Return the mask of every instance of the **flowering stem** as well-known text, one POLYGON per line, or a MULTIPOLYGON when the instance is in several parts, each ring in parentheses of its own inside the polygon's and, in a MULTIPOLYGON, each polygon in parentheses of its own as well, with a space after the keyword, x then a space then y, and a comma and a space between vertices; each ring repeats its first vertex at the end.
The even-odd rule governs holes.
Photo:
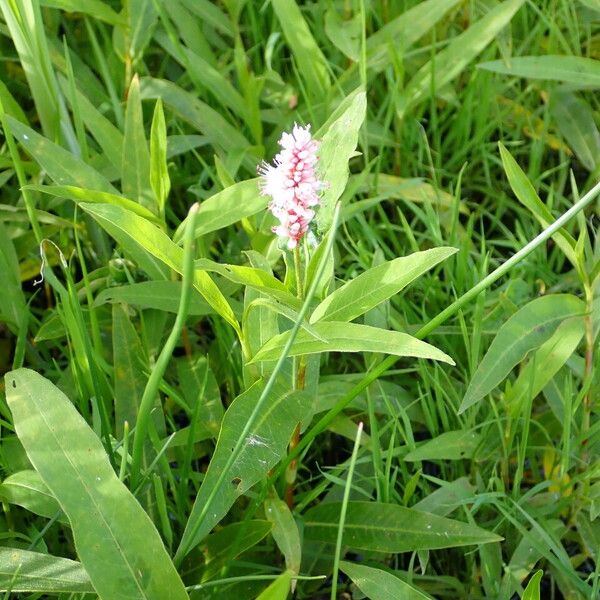
MULTIPOLYGON (((298 459, 294 458, 287 466, 285 479, 286 483, 286 488, 285 499, 288 506, 292 511, 294 503, 294 484, 296 479, 298 463, 298 459)), ((304 300, 304 291, 302 265, 299 246, 296 246, 293 250, 297 295, 300 300, 304 300)), ((295 375, 294 390, 299 391, 304 390, 305 384, 306 362, 305 356, 302 355, 294 359, 294 371, 295 375)), ((300 442, 301 427, 301 423, 297 423, 291 438, 289 445, 289 453, 293 453, 300 442)))

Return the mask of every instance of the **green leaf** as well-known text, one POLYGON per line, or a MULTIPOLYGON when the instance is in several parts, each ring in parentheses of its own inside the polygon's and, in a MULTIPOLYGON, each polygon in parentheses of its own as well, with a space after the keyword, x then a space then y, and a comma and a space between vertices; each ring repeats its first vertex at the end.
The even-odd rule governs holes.
POLYGON ((69 152, 15 119, 7 115, 11 131, 27 151, 39 164, 53 181, 59 185, 68 185, 107 192, 118 196, 118 192, 106 178, 90 166, 69 152))
POLYGON ((297 524, 288 506, 284 501, 277 497, 274 497, 265 499, 265 514, 268 520, 273 524, 272 535, 278 547, 285 559, 286 568, 295 574, 299 574, 301 563, 302 547, 297 524))
POLYGON ((545 55, 541 56, 528 56, 512 57, 508 64, 502 60, 480 63, 477 67, 497 73, 532 79, 541 79, 558 81, 584 87, 600 88, 600 61, 588 58, 573 56, 545 55))
POLYGON ((585 332, 584 317, 575 317, 564 321, 556 328, 554 333, 533 355, 526 366, 522 368, 514 385, 506 394, 505 402, 513 418, 517 418, 521 411, 523 401, 530 393, 532 397, 537 396, 575 352, 585 332))
POLYGON ((289 596, 291 581, 291 573, 287 571, 283 573, 260 594, 255 600, 286 600, 289 596))
POLYGON ((160 214, 164 214, 165 203, 170 191, 170 180, 167 162, 167 139, 165 119, 162 104, 162 100, 159 98, 156 103, 151 129, 150 148, 150 178, 152 189, 157 200, 160 214))
POLYGON ((98 595, 105 600, 139 600, 186 599, 187 594, 154 526, 134 497, 117 477, 99 440, 66 396, 48 380, 28 369, 20 369, 5 375, 8 405, 13 415, 16 432, 31 462, 61 506, 71 523, 76 549, 98 595))
POLYGON ((369 68, 379 72, 390 64, 390 46, 399 54, 413 45, 417 40, 434 27, 436 23, 444 17, 460 0, 427 0, 421 2, 393 19, 387 23, 367 39, 367 60, 369 68))
MULTIPOLYGON (((196 222, 197 222, 195 237, 200 237, 206 234, 226 227, 266 209, 269 197, 261 195, 258 186, 259 180, 255 178, 237 183, 201 202, 196 222)), ((174 236, 174 242, 180 242, 183 238, 186 221, 185 219, 178 228, 174 236)))
POLYGON ((600 163, 600 133, 595 121, 593 112, 588 103, 571 92, 560 90, 555 90, 551 92, 550 107, 556 126, 576 155, 579 160, 589 171, 593 171, 600 163))
POLYGON ((155 99, 162 98, 163 102, 167 105, 177 114, 205 135, 215 147, 228 151, 246 149, 250 144, 237 127, 232 125, 217 111, 198 99, 196 95, 186 91, 169 81, 152 78, 142 78, 141 83, 142 98, 149 99, 155 99))
POLYGON ((202 573, 202 581, 207 581, 214 578, 220 571, 238 556, 258 543, 271 532, 272 524, 264 520, 250 520, 231 524, 208 536, 202 545, 205 559, 205 568, 202 573))
POLYGON ((344 111, 327 128, 324 133, 321 129, 318 134, 323 136, 318 152, 319 158, 318 168, 319 176, 325 183, 327 187, 323 191, 317 216, 318 227, 320 231, 327 231, 331 224, 336 203, 345 189, 349 176, 348 162, 355 152, 358 141, 358 134, 366 115, 366 93, 359 89, 343 101, 348 105, 344 111))
POLYGON ((340 566, 341 570, 348 575, 355 585, 371 600, 431 600, 431 597, 413 586, 390 573, 389 572, 359 564, 341 561, 340 566))
MULTIPOLYGON (((503 539, 498 536, 473 525, 418 511, 397 505, 373 502, 351 501, 347 507, 343 543, 351 548, 377 552, 394 553, 431 549, 437 549, 495 542, 503 539)), ((318 505, 308 510, 304 515, 305 535, 306 539, 332 543, 336 542, 341 502, 327 502, 318 505)))
POLYGON ((234 265, 217 263, 208 259, 199 259, 195 261, 195 268, 201 271, 210 271, 215 272, 233 282, 249 287, 266 295, 276 299, 293 308, 299 309, 301 305, 301 301, 296 297, 290 293, 285 285, 271 274, 261 269, 247 266, 234 265))
MULTIPOLYGON (((108 288, 101 291, 95 298, 94 305, 98 306, 108 303, 126 303, 144 309, 150 308, 177 314, 182 288, 181 281, 164 281, 149 281, 108 288)), ((193 290, 191 295, 188 316, 202 316, 215 313, 213 310, 197 291, 193 290)))
POLYGON ((458 249, 447 247, 443 247, 415 253, 389 261, 372 268, 346 283, 324 299, 314 310, 310 319, 311 323, 318 321, 350 321, 363 314, 399 292, 410 283, 440 262, 455 253, 458 249))
POLYGON ((420 445, 417 449, 410 452, 403 458, 407 461, 440 460, 449 460, 470 459, 481 442, 480 436, 472 431, 451 431, 445 432, 434 438, 420 445))
MULTIPOLYGON (((164 279, 162 265, 166 265, 170 268, 181 274, 183 263, 183 249, 176 244, 161 230, 145 219, 119 206, 82 203, 81 207, 93 216, 108 233, 122 245, 140 259, 145 260, 152 270, 149 275, 153 275, 158 272, 157 279, 164 279)), ((239 327, 230 305, 207 273, 196 270, 193 284, 196 289, 205 299, 211 307, 238 331, 239 327)))
MULTIPOLYGON (((62 510, 55 498, 50 492, 36 471, 28 469, 28 470, 19 471, 7 477, 0 485, 0 497, 4 501, 11 504, 19 505, 33 513, 48 518, 54 518, 62 510)), ((59 517, 60 522, 67 522, 65 517, 59 517)))
POLYGON ((289 47, 297 63, 301 78, 305 79, 309 94, 316 99, 322 100, 331 85, 328 66, 327 62, 308 26, 295 0, 271 0, 271 4, 281 26, 289 47))
POLYGON ((61 593, 93 593, 94 589, 87 573, 83 566, 78 562, 45 554, 14 548, 0 547, 0 591, 23 592, 36 592, 56 594, 61 593))
POLYGON ((227 513, 235 500, 264 478, 268 472, 286 453, 289 440, 297 423, 302 421, 308 410, 312 400, 302 393, 290 392, 287 380, 278 382, 273 390, 269 403, 264 405, 246 439, 240 454, 223 483, 222 488, 216 495, 212 505, 205 508, 205 504, 225 465, 241 431, 261 394, 264 385, 262 379, 236 398, 225 413, 216 447, 196 499, 182 538, 181 547, 191 548, 198 544, 227 513), (199 521, 202 511, 206 514, 203 520, 199 521))
POLYGON ((0 222, 0 281, 2 281, 2 292, 0 296, 0 319, 9 325, 10 329, 17 333, 25 326, 28 320, 28 310, 24 294, 22 290, 18 258, 11 238, 6 228, 0 222))
MULTIPOLYGON (((520 202, 526 207, 545 229, 555 220, 551 212, 538 196, 533 186, 521 168, 503 144, 499 143, 499 148, 504 169, 511 188, 520 202)), ((570 262, 575 266, 579 263, 575 251, 575 241, 571 235, 565 230, 561 229, 553 235, 553 239, 561 249, 570 262)))
POLYGON ((534 574, 529 581, 525 590, 520 600, 541 600, 540 584, 543 574, 543 570, 537 570, 534 574))
POLYGON ((112 25, 123 24, 127 21, 104 2, 100 0, 40 0, 40 4, 47 7, 54 8, 70 12, 85 13, 96 19, 103 21, 112 25))
POLYGON ((156 199, 152 191, 150 183, 150 156, 145 135, 139 83, 139 79, 136 74, 132 79, 127 98, 121 174, 123 194, 138 201, 143 206, 152 210, 156 208, 156 199))
POLYGON ((472 25, 463 33, 453 38, 446 48, 438 53, 415 74, 406 87, 400 98, 398 105, 398 115, 403 116, 407 110, 430 94, 433 84, 438 91, 459 75, 470 62, 496 38, 498 34, 510 21, 519 8, 523 5, 524 0, 507 0, 486 11, 484 17, 472 25))
POLYGON ((462 412, 476 403, 496 387, 525 356, 529 352, 539 347, 553 335, 559 325, 567 318, 582 315, 585 311, 585 303, 574 296, 567 294, 555 294, 541 297, 533 300, 520 309, 501 326, 489 349, 477 369, 464 396, 459 412, 462 412))
MULTIPOLYGON (((324 321, 313 324, 313 329, 321 338, 315 338, 305 330, 299 330, 288 356, 326 352, 381 352, 398 356, 407 356, 432 359, 454 364, 453 360, 443 352, 432 346, 407 334, 358 324, 333 321, 324 321)), ((251 362, 255 362, 263 360, 276 360, 285 345, 289 335, 289 330, 274 337, 261 348, 251 362)))
POLYGON ((56 197, 69 199, 78 202, 85 202, 101 204, 110 204, 122 207, 156 224, 160 222, 156 215, 140 204, 122 196, 101 191, 86 189, 78 187, 66 185, 57 185, 53 186, 41 185, 29 185, 24 188, 43 193, 56 197))

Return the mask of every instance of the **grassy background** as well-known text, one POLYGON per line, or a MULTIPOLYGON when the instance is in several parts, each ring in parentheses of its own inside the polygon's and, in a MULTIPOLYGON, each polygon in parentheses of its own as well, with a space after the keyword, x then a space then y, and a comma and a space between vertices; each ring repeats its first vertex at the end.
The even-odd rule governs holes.
MULTIPOLYGON (((362 318, 364 324, 414 333, 542 231, 539 214, 514 195, 497 143, 504 144, 555 218, 597 183, 600 162, 599 101, 600 4, 593 0, 496 0, 264 2, 186 0, 110 2, 2 0, 0 88, 5 136, 0 155, 2 259, 0 273, 7 292, 0 305, 0 373, 24 366, 43 374, 67 394, 102 439, 114 466, 150 514, 169 552, 176 552, 214 448, 224 411, 248 386, 248 373, 234 329, 198 296, 158 388, 163 401, 153 413, 158 442, 146 448, 144 472, 128 474, 114 446, 127 441, 145 386, 174 323, 178 300, 171 287, 160 305, 155 291, 111 304, 108 293, 124 285, 156 279, 165 269, 103 228, 63 190, 50 195, 41 185, 66 185, 124 195, 152 213, 157 225, 172 238, 191 206, 256 175, 256 164, 275 155, 278 137, 295 122, 310 123, 317 132, 357 86, 366 89, 367 111, 350 169, 334 251, 335 287, 383 261, 440 246, 456 246, 458 253, 362 318), (526 72, 516 58, 558 56, 588 59, 581 63, 548 62, 526 72), (54 269, 39 286, 41 239, 45 262, 54 269), (164 107, 166 150, 155 106, 158 97, 164 107), (167 156, 170 191, 165 186, 163 152, 167 156), (161 445, 175 432, 172 448, 161 445)), ((504 537, 502 542, 436 550, 385 552, 344 545, 345 559, 391 572, 435 598, 517 598, 536 569, 543 569, 540 598, 595 598, 600 588, 598 372, 598 204, 593 203, 566 226, 582 259, 575 268, 555 237, 538 248, 426 338, 453 358, 456 365, 401 359, 334 418, 302 455, 296 486, 294 515, 301 527, 308 508, 342 498, 350 464, 355 467, 350 499, 412 507, 474 524, 504 537), (467 388, 499 328, 535 298, 568 293, 582 299, 589 312, 579 338, 564 326, 550 355, 522 355, 508 365, 509 376, 476 406, 458 412, 467 388), (352 463, 349 459, 360 420, 366 427, 352 463)), ((186 585, 241 576, 279 575, 295 554, 282 540, 255 523, 268 517, 260 498, 285 489, 282 476, 271 491, 264 472, 258 484, 235 503, 212 542, 205 541, 178 567, 186 585), (253 520, 242 541, 235 527, 253 520)), ((0 527, 5 545, 77 559, 71 533, 60 512, 5 481, 0 527)), ((196 256, 235 265, 258 264, 258 253, 282 280, 286 267, 270 233, 270 218, 256 209, 198 237, 196 256)), ((381 355, 331 353, 322 357, 316 408, 318 418, 383 359, 381 355)), ((2 391, 0 462, 5 479, 30 467, 2 391)), ((305 537, 301 545, 302 575, 331 575, 338 549, 305 537)), ((227 582, 191 592, 194 597, 255 598, 269 582, 227 582)), ((297 582, 296 598, 329 598, 332 578, 297 582)), ((238 316, 251 291, 218 275, 217 282, 238 316)), ((361 598, 350 569, 337 588, 361 598)), ((295 531, 294 520, 282 508, 283 531, 295 531)), ((536 328, 535 309, 522 327, 536 328)))

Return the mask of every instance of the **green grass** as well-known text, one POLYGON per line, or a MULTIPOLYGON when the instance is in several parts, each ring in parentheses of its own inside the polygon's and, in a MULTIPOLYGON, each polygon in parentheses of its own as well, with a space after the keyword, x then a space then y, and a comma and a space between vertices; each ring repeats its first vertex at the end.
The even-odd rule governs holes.
POLYGON ((242 1, 0 0, 0 282, 0 533, 0 593, 7 598, 318 600, 329 598, 412 599, 593 599, 600 593, 600 351, 600 258, 598 181, 600 173, 600 4, 594 0, 414 0, 242 1), (318 174, 326 182, 313 229, 315 244, 304 240, 295 254, 278 245, 255 168, 278 152, 278 139, 296 123, 309 124, 320 145, 318 174))

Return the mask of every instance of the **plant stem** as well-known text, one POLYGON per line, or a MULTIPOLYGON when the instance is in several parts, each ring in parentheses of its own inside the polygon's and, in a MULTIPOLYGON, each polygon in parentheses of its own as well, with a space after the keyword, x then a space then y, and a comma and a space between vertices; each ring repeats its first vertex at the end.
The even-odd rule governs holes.
POLYGON ((138 413, 134 432, 131 471, 131 489, 135 489, 140 477, 140 470, 152 409, 162 377, 167 367, 180 335, 187 317, 194 273, 194 236, 196 216, 198 212, 199 206, 196 202, 192 207, 189 212, 184 242, 184 249, 182 285, 182 291, 179 306, 174 325, 159 355, 145 388, 138 413))
MULTIPOLYGON (((298 461, 297 457, 290 461, 287 467, 285 479, 286 485, 285 500, 290 510, 292 510, 294 505, 294 485, 297 475, 298 461)), ((304 291, 302 265, 299 248, 297 245, 293 251, 297 295, 300 300, 304 300, 304 291)), ((306 361, 304 355, 294 359, 295 375, 294 389, 300 391, 304 389, 305 385, 306 361)), ((300 442, 301 428, 301 423, 297 423, 290 441, 288 452, 292 454, 300 442)))

